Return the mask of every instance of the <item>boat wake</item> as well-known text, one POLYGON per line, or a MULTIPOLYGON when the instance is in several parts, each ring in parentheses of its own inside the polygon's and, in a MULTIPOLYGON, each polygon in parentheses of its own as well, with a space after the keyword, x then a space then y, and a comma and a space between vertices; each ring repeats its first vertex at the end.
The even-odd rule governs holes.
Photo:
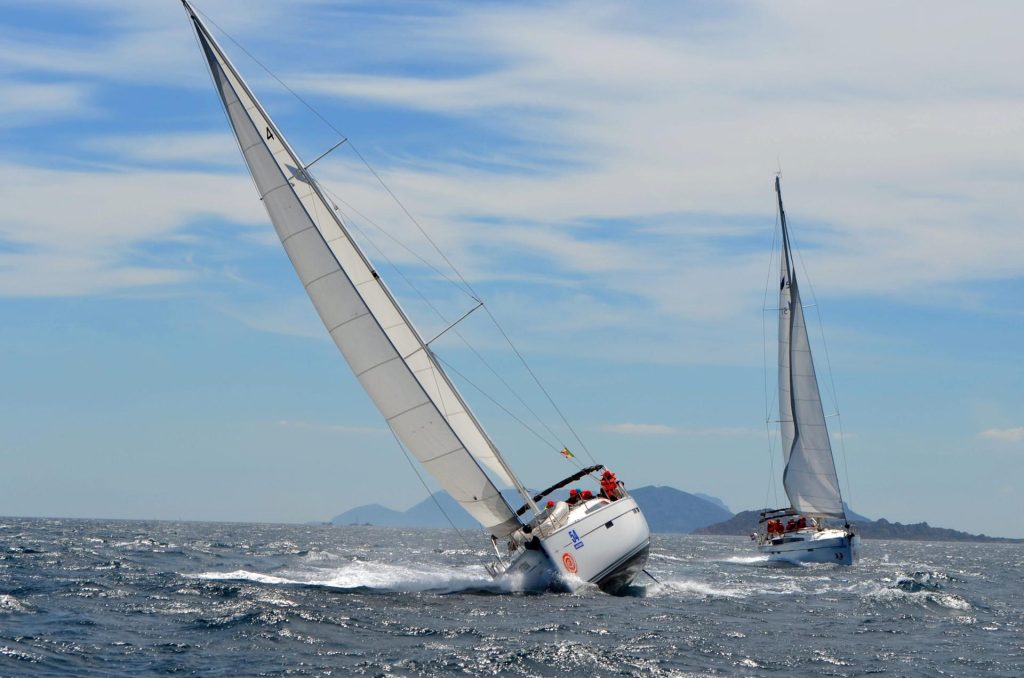
POLYGON ((183 575, 198 579, 217 581, 246 581, 270 586, 322 588, 349 593, 423 593, 446 594, 460 593, 501 594, 532 592, 521 579, 511 576, 496 580, 491 578, 481 566, 441 567, 407 566, 367 561, 355 561, 338 567, 323 567, 280 570, 272 574, 242 569, 224 572, 211 571, 183 575))
POLYGON ((757 566, 767 566, 771 564, 767 555, 757 554, 759 555, 743 556, 737 556, 727 557, 719 560, 716 562, 721 562, 735 564, 757 566))

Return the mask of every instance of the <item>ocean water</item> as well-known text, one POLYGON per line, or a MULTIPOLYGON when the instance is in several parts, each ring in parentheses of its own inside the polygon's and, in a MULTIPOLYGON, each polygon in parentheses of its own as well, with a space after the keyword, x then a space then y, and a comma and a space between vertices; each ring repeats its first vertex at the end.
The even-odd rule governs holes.
POLYGON ((363 675, 374 676, 495 675, 528 676, 752 676, 769 675, 1018 676, 1024 674, 1024 548, 1018 545, 864 541, 863 561, 851 569, 828 565, 769 567, 744 538, 654 535, 648 570, 658 579, 640 582, 627 597, 611 597, 598 591, 525 593, 493 583, 483 569, 490 547, 479 535, 438 530, 422 531, 385 528, 0 518, 0 676, 193 674, 207 676, 363 675))

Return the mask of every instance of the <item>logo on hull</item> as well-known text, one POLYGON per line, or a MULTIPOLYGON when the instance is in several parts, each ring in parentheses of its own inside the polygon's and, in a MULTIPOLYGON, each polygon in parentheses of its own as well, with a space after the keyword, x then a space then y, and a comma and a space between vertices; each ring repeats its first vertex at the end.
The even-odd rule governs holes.
POLYGON ((566 552, 562 556, 563 565, 565 566, 566 571, 572 574, 576 573, 578 569, 577 564, 575 559, 571 553, 566 552))

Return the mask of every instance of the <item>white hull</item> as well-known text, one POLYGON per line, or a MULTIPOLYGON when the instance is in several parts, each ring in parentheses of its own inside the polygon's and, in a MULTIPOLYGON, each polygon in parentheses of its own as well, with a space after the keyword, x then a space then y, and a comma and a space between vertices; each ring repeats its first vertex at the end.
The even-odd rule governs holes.
POLYGON ((830 563, 840 565, 853 565, 859 555, 860 537, 848 530, 834 529, 816 530, 812 528, 788 533, 769 540, 762 537, 758 544, 758 550, 762 553, 768 555, 771 561, 802 563, 830 563))
POLYGON ((555 584, 572 592, 585 584, 595 584, 607 593, 614 593, 630 585, 643 570, 649 552, 650 534, 645 518, 633 498, 628 495, 614 502, 595 499, 573 508, 563 525, 538 538, 537 548, 523 550, 498 577, 511 577, 516 579, 515 585, 530 589, 542 588, 555 584))

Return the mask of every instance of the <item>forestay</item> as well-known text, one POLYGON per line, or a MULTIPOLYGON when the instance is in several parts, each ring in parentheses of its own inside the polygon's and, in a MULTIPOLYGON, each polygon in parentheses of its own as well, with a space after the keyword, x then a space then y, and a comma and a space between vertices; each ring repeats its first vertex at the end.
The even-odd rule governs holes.
POLYGON ((783 479, 785 490, 793 508, 798 512, 813 515, 844 517, 841 495, 808 337, 803 310, 794 269, 779 180, 775 178, 782 232, 782 248, 779 311, 779 404, 783 451, 786 463, 783 479))
POLYGON ((494 535, 504 536, 519 526, 519 521, 481 465, 485 465, 500 481, 516 487, 510 471, 479 424, 354 241, 298 158, 191 7, 182 0, 193 21, 216 86, 260 196, 294 268, 330 334, 365 390, 404 445, 452 497, 494 535))

